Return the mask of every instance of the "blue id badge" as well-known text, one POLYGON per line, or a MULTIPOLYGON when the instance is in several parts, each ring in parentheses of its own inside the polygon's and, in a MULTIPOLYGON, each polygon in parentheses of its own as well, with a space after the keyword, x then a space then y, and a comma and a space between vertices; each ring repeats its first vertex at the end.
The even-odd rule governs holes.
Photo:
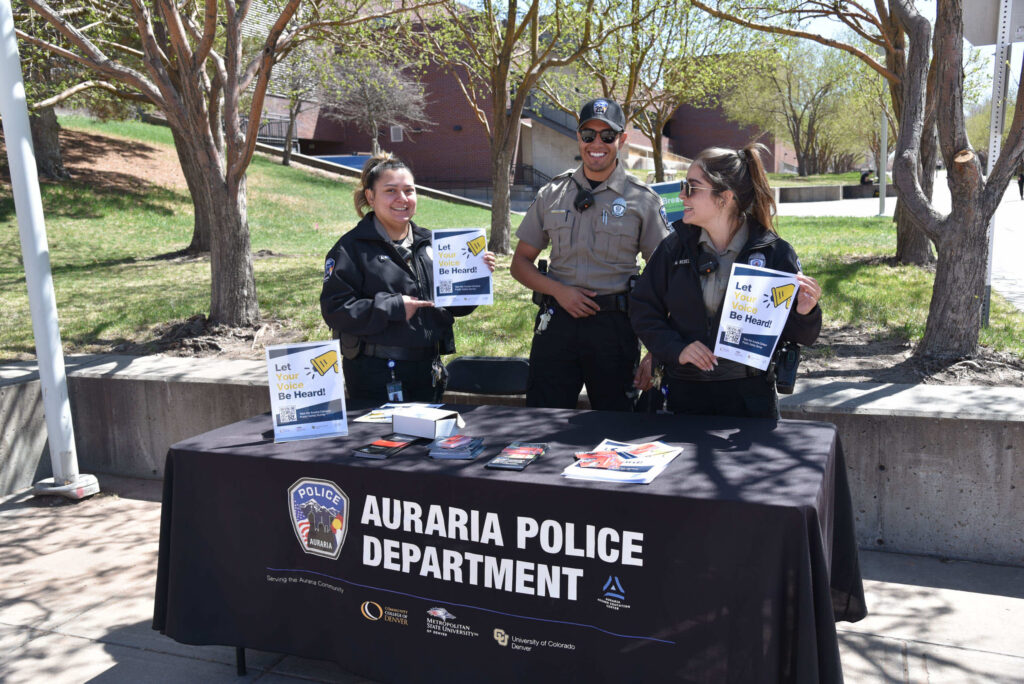
POLYGON ((388 359, 387 365, 390 371, 391 381, 386 384, 386 392, 389 401, 396 402, 403 402, 404 398, 401 380, 396 379, 395 372, 395 360, 388 359))

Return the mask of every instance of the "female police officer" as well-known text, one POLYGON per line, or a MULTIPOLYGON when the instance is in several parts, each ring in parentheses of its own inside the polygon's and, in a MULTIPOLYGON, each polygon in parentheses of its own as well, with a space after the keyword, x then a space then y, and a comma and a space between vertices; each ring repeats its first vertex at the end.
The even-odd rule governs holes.
MULTIPOLYGON (((412 223, 417 201, 412 172, 399 158, 386 154, 373 157, 363 167, 360 185, 354 195, 356 210, 362 218, 356 227, 340 238, 327 255, 320 305, 324 320, 341 341, 345 382, 350 397, 381 401, 439 401, 444 391, 446 374, 439 356, 454 352, 453 317, 467 315, 476 307, 435 307, 430 299, 433 289, 431 232, 412 223)), ((493 272, 495 257, 489 250, 483 258, 493 272)))
POLYGON ((773 378, 764 372, 713 355, 714 337, 718 328, 731 267, 734 262, 796 273, 800 284, 797 302, 789 315, 780 342, 788 340, 807 345, 815 341, 821 328, 820 287, 814 279, 803 275, 794 249, 774 231, 775 203, 759 155, 762 145, 751 145, 741 150, 711 148, 701 153, 692 164, 679 194, 684 203, 684 219, 673 223, 673 232, 660 244, 632 292, 630 308, 631 323, 642 342, 664 366, 668 389, 668 408, 676 413, 778 418, 778 403, 773 378))

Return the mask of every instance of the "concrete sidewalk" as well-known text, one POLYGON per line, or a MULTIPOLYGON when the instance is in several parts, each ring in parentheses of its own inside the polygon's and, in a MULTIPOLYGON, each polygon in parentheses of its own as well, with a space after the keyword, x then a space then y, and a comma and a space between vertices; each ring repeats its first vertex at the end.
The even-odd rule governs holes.
MULTIPOLYGON (((102 683, 173 682, 368 682, 331 663, 247 650, 249 673, 244 679, 235 675, 234 648, 182 645, 151 630, 159 527, 161 482, 100 475, 102 494, 76 505, 59 498, 30 498, 22 492, 0 501, 0 682, 102 683)), ((860 555, 870 616, 857 624, 838 623, 846 682, 857 684, 880 682, 1020 683, 1024 678, 1024 569, 868 551, 860 555)))

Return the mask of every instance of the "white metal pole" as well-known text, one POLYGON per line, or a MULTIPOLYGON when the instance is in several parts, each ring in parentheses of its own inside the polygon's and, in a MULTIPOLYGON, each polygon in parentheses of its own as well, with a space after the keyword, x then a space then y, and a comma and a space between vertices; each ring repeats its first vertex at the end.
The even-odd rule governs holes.
POLYGON ((79 474, 64 362, 57 320, 56 307, 34 151, 32 147, 26 99, 10 0, 0 0, 0 108, 11 176, 11 182, 23 256, 51 459, 54 477, 37 483, 34 494, 59 494, 76 500, 100 491, 95 476, 79 474))
MULTIPOLYGON (((1008 82, 1012 43, 1010 37, 1011 15, 1013 0, 1000 0, 994 56, 993 85, 991 104, 990 131, 986 175, 990 175, 995 162, 1001 152, 1001 143, 1005 114, 1005 104, 1008 82)), ((995 213, 988 224, 988 255, 986 263, 985 290, 982 313, 982 325, 988 328, 991 300, 992 268, 994 245, 995 213)))

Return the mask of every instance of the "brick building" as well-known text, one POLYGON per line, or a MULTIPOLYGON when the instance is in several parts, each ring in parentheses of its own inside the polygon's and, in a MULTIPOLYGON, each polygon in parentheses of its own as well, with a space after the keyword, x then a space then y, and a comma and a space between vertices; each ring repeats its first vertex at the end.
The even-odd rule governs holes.
POLYGON ((681 105, 666 126, 666 137, 670 139, 669 147, 672 152, 691 159, 708 146, 740 148, 753 141, 761 142, 769 149, 769 158, 764 160, 766 170, 770 172, 796 172, 797 162, 795 151, 787 144, 777 140, 772 133, 764 133, 754 127, 741 125, 729 120, 720 108, 697 108, 687 105, 681 105))

